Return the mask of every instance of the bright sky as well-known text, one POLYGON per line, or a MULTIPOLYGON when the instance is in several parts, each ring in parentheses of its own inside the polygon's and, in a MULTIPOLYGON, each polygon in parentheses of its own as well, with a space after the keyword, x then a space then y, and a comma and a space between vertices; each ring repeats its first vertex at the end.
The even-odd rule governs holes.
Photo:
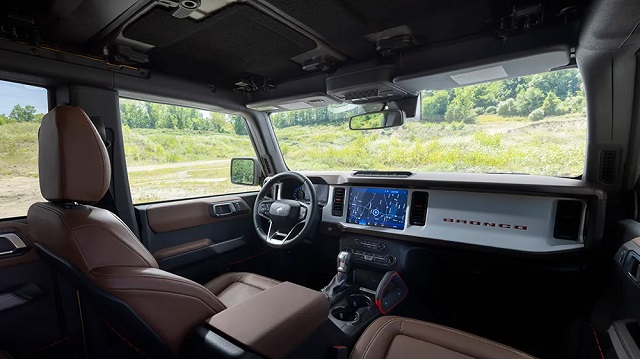
POLYGON ((37 113, 44 113, 48 112, 47 93, 46 89, 32 86, 8 82, 4 81, 0 81, 0 114, 9 115, 14 106, 18 104, 22 106, 30 105, 35 107, 37 109, 37 113))

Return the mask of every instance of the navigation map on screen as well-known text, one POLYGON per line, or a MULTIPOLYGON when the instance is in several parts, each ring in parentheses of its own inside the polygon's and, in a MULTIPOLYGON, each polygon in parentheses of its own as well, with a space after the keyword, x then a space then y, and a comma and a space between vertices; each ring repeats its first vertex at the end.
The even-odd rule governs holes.
POLYGON ((400 229, 404 229, 408 192, 408 190, 371 188, 359 188, 355 187, 350 189, 349 194, 349 200, 347 216, 347 222, 362 225, 400 229))

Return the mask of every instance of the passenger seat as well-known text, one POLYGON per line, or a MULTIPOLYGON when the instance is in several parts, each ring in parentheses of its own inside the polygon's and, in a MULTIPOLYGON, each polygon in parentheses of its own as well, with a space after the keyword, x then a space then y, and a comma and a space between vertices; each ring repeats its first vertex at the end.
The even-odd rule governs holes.
POLYGON ((390 316, 385 316, 374 321, 365 331, 358 341, 351 354, 351 359, 416 359, 420 358, 439 359, 468 359, 472 358, 483 359, 534 359, 534 357, 504 345, 454 329, 439 325, 407 318, 390 316))

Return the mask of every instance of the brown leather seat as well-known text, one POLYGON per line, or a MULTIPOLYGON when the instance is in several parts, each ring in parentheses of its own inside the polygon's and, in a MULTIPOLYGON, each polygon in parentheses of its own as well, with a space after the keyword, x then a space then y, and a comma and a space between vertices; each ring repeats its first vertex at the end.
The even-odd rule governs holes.
POLYGON ((534 357, 504 345, 454 329, 439 325, 401 317, 385 316, 374 321, 365 331, 357 343, 351 354, 351 359, 380 359, 384 358, 393 359, 416 359, 420 358, 441 359, 468 359, 472 358, 485 359, 534 359, 534 357))
POLYGON ((58 106, 43 117, 39 133, 39 168, 40 186, 43 197, 50 202, 33 204, 28 211, 28 220, 34 240, 63 259, 77 267, 90 281, 126 303, 174 352, 178 351, 186 335, 198 325, 218 312, 225 310, 228 305, 236 304, 265 288, 278 284, 274 280, 248 274, 227 274, 207 284, 223 299, 218 299, 209 289, 188 279, 160 270, 155 259, 121 220, 109 211, 91 206, 102 198, 108 189, 111 176, 111 169, 106 149, 94 126, 82 109, 70 106, 58 106))

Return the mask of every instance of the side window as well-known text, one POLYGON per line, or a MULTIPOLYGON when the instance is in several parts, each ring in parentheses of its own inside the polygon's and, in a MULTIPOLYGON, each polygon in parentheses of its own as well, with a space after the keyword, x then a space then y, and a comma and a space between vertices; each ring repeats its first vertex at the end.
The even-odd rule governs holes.
POLYGON ((36 202, 44 201, 40 192, 38 176, 38 146, 37 135, 41 119, 48 110, 48 98, 46 89, 12 82, 0 81, 0 218, 6 218, 26 216, 29 206, 36 202))
POLYGON ((255 152, 248 134, 245 120, 238 116, 184 107, 120 98, 120 111, 131 194, 134 204, 252 191, 258 190, 259 187, 231 184, 230 179, 230 160, 235 157, 255 157, 255 152))

